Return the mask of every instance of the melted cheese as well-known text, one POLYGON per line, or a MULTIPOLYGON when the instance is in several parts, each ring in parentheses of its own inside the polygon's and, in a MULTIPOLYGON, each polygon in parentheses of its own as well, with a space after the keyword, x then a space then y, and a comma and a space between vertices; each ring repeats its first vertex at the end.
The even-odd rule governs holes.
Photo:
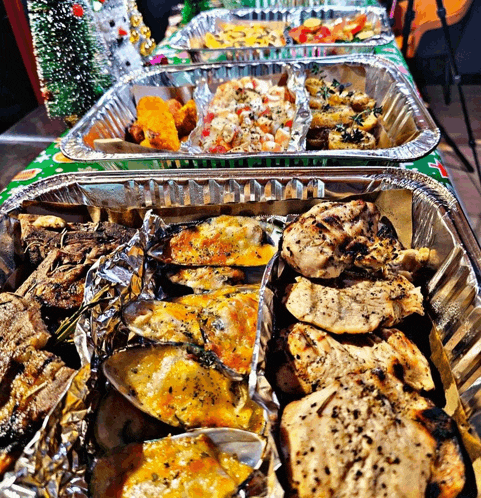
POLYGON ((215 369, 203 366, 195 358, 184 350, 173 346, 158 346, 149 348, 136 348, 116 353, 107 360, 104 367, 107 376, 121 392, 132 400, 136 405, 147 413, 173 426, 189 428, 202 427, 229 427, 260 432, 263 426, 263 410, 249 398, 247 384, 243 382, 234 382, 215 369))
POLYGON ((197 437, 170 438, 128 446, 120 453, 100 460, 94 471, 94 498, 110 497, 123 498, 168 498, 205 497, 222 498, 231 496, 237 488, 252 473, 252 468, 240 462, 231 455, 219 452, 207 436, 201 435, 197 437))
POLYGON ((124 312, 124 318, 129 328, 138 335, 161 342, 171 341, 176 342, 187 342, 202 345, 203 341, 198 318, 198 313, 197 309, 186 305, 162 301, 140 301, 128 306, 124 312))
POLYGON ((172 238, 162 257, 164 262, 185 265, 260 266, 266 264, 276 252, 275 246, 264 243, 264 232, 259 222, 251 218, 239 216, 221 216, 209 219, 193 227, 186 228, 172 238))

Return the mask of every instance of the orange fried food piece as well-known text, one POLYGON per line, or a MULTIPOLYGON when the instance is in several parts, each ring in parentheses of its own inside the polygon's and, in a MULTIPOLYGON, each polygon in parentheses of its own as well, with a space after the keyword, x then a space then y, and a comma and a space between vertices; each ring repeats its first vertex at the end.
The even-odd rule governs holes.
POLYGON ((191 99, 183 106, 179 109, 177 113, 173 114, 175 122, 176 127, 178 131, 179 137, 183 137, 189 135, 191 131, 195 128, 197 121, 197 113, 195 101, 191 99))
POLYGON ((150 146, 159 149, 177 151, 180 147, 180 143, 174 119, 169 110, 167 103, 159 97, 149 96, 141 98, 137 105, 137 123, 144 131, 145 139, 141 145, 147 145, 147 139, 150 146))
POLYGON ((174 121, 176 115, 180 110, 182 107, 182 103, 175 99, 170 99, 167 101, 167 105, 170 113, 174 116, 174 121))

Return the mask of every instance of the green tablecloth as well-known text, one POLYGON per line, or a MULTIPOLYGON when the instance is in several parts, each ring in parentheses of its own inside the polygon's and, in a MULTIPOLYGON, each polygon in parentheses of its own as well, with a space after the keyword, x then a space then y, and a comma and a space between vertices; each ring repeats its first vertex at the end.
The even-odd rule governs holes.
MULTIPOLYGON (((40 179, 63 173, 94 170, 101 171, 105 170, 109 167, 95 163, 75 163, 66 158, 61 152, 59 146, 59 139, 39 155, 28 167, 13 178, 0 195, 0 203, 2 203, 13 193, 26 186, 40 179)), ((448 173, 443 166, 442 158, 439 151, 435 150, 426 157, 411 163, 401 163, 400 167, 421 172, 433 178, 442 183, 450 189, 452 188, 448 173)), ((389 44, 377 49, 377 54, 390 60, 398 66, 411 82, 413 81, 406 64, 394 41, 389 44)), ((176 64, 189 63, 188 54, 176 52, 164 43, 158 47, 157 53, 160 59, 160 54, 167 56, 169 63, 176 64)), ((124 169, 138 169, 134 163, 128 163, 124 169)), ((142 168, 149 168, 149 161, 143 161, 142 168)))

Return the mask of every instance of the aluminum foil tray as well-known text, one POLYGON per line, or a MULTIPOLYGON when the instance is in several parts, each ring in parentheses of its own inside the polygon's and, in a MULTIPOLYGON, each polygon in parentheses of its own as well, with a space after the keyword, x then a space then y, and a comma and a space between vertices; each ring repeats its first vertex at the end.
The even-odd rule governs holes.
MULTIPOLYGON (((431 178, 417 172, 395 168, 371 167, 337 167, 314 171, 295 169, 264 169, 254 173, 250 171, 198 171, 194 179, 187 171, 172 172, 168 179, 160 172, 93 172, 60 175, 36 182, 9 198, 0 208, 0 231, 2 235, 1 282, 15 269, 15 261, 4 257, 7 248, 15 246, 12 227, 17 212, 24 212, 62 215, 78 221, 87 221, 81 217, 114 221, 139 226, 145 212, 151 209, 168 222, 184 221, 214 214, 272 214, 281 216, 299 212, 318 198, 334 200, 354 195, 375 195, 383 190, 406 189, 412 193, 413 247, 428 246, 439 254, 435 272, 427 284, 427 311, 439 335, 444 351, 442 356, 448 363, 453 377, 444 386, 447 393, 458 392, 471 430, 481 436, 481 358, 479 354, 481 343, 481 249, 474 236, 459 203, 452 193, 431 178)), ((7 489, 7 495, 24 498, 36 495, 31 488, 23 488, 21 480, 14 484, 15 476, 11 475, 0 486, 0 494, 7 489)), ((54 478, 50 477, 49 497, 64 496, 55 492, 54 478)), ((63 471, 63 465, 56 461, 49 472, 63 471)), ((72 487, 82 484, 82 477, 76 480, 72 474, 72 487)), ((26 466, 16 474, 21 479, 25 478, 26 466)), ((449 415, 459 414, 459 406, 449 406, 454 412, 449 415)), ((76 496, 85 496, 76 486, 76 496)), ((30 459, 27 451, 21 461, 30 459)), ((68 481, 63 481, 63 486, 69 486, 68 481)))
POLYGON ((405 77, 392 62, 372 55, 356 55, 326 58, 289 61, 272 61, 167 67, 160 66, 127 75, 103 96, 95 106, 74 126, 62 140, 61 149, 66 156, 75 161, 108 161, 107 167, 117 169, 220 168, 241 168, 275 166, 290 166, 305 167, 335 165, 385 165, 413 161, 426 155, 436 147, 440 139, 440 133, 417 93, 405 77), (92 139, 124 139, 127 127, 136 119, 135 87, 162 87, 176 91, 183 91, 196 99, 200 113, 198 125, 190 136, 200 133, 205 105, 206 95, 194 90, 201 82, 210 85, 245 76, 268 77, 296 72, 298 106, 306 102, 307 95, 301 81, 310 70, 336 76, 341 68, 347 68, 363 85, 367 93, 383 106, 383 126, 393 145, 387 148, 371 150, 327 150, 305 151, 305 139, 310 123, 310 117, 299 111, 294 123, 301 135, 295 148, 283 153, 241 154, 229 153, 220 155, 196 152, 193 146, 177 152, 155 150, 144 152, 102 152, 93 148, 92 139))
POLYGON ((320 6, 314 7, 246 9, 229 10, 225 9, 217 9, 203 12, 197 16, 184 28, 176 32, 169 40, 169 45, 179 50, 187 50, 193 62, 216 62, 224 60, 235 61, 282 59, 313 57, 322 57, 328 55, 346 55, 356 53, 374 53, 375 48, 389 43, 394 39, 387 16, 386 10, 380 7, 369 7, 320 6), (216 33, 220 31, 217 25, 219 21, 231 22, 244 21, 263 21, 285 22, 288 27, 300 26, 305 20, 311 17, 327 20, 348 17, 363 13, 367 14, 368 21, 379 27, 379 34, 361 42, 349 43, 345 42, 318 44, 295 44, 285 30, 286 46, 278 47, 257 48, 253 47, 214 49, 203 47, 203 41, 207 33, 216 33))

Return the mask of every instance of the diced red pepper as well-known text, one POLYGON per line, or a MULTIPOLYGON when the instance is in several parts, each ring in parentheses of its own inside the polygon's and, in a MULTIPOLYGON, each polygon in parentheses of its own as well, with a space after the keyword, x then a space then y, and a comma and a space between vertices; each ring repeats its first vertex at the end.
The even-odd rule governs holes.
POLYGON ((289 36, 295 41, 298 43, 301 43, 299 39, 299 37, 304 31, 302 26, 300 26, 298 27, 292 28, 289 32, 289 36))
POLYGON ((227 150, 224 146, 220 145, 218 145, 211 147, 209 150, 209 152, 214 153, 223 153, 227 152, 227 150))
POLYGON ((361 14, 356 18, 355 23, 356 21, 356 27, 351 30, 352 35, 354 35, 361 31, 364 27, 366 23, 367 19, 367 18, 366 14, 361 14))
POLYGON ((293 122, 292 118, 291 120, 288 120, 285 124, 286 127, 292 127, 293 123, 293 122))
POLYGON ((306 33, 303 32, 299 35, 298 40, 299 38, 299 43, 306 43, 308 38, 306 33))
POLYGON ((239 115, 244 111, 250 111, 250 107, 246 106, 245 107, 239 108, 236 110, 236 114, 239 115))
POLYGON ((214 113, 210 112, 208 112, 204 120, 205 123, 207 124, 211 123, 215 116, 214 113))
POLYGON ((205 137, 209 136, 210 134, 210 129, 203 129, 202 132, 202 136, 205 137))
POLYGON ((270 115, 272 113, 271 109, 267 107, 267 108, 262 111, 259 115, 260 117, 263 116, 270 115))

